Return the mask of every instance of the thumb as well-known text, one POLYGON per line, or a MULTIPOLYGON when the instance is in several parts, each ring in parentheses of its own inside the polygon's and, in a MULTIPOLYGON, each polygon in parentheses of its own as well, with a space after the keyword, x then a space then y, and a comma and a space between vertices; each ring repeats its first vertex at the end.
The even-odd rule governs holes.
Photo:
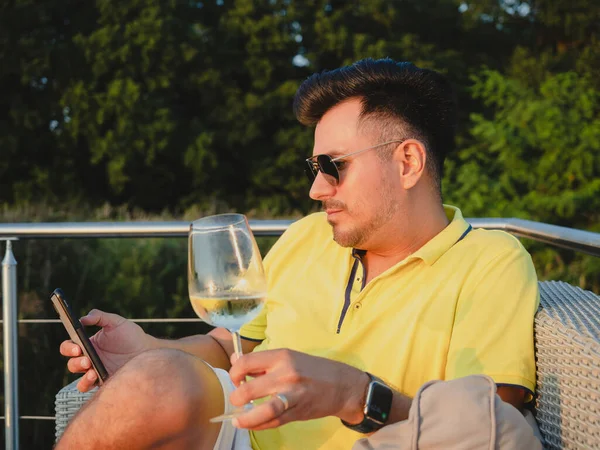
POLYGON ((126 321, 126 319, 116 314, 109 313, 96 309, 92 309, 88 314, 80 319, 82 324, 88 326, 98 326, 103 328, 107 327, 110 328, 114 328, 120 325, 126 321))
POLYGON ((231 365, 235 364, 235 363, 240 357, 239 353, 233 352, 230 357, 230 361, 231 365))

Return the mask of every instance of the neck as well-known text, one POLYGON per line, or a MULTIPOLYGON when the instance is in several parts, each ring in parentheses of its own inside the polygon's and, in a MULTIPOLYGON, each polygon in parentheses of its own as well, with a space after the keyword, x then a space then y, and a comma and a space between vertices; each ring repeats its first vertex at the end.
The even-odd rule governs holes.
POLYGON ((442 205, 438 203, 423 202, 416 208, 409 208, 409 212, 397 217, 394 223, 400 224, 390 233, 386 233, 387 239, 379 245, 375 244, 367 248, 363 260, 367 274, 366 279, 367 283, 391 267, 410 256, 443 230, 449 223, 442 205))

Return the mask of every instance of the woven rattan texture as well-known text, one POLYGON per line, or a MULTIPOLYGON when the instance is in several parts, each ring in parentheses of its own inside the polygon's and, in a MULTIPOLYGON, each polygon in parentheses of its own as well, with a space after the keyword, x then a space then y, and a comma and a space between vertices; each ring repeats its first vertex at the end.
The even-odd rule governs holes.
POLYGON ((600 297, 563 282, 540 282, 541 306, 535 318, 535 334, 537 365, 537 384, 536 419, 546 442, 545 447, 551 449, 600 449, 600 297))
POLYGON ((81 393, 76 387, 78 380, 75 381, 64 387, 57 393, 55 400, 55 436, 57 441, 61 436, 71 418, 81 407, 85 403, 92 397, 97 390, 96 388, 89 392, 85 393, 81 393))

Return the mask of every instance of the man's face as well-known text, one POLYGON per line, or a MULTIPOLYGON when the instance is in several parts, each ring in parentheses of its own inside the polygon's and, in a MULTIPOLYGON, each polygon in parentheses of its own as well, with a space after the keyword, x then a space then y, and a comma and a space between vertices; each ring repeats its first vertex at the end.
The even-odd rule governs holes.
MULTIPOLYGON (((391 229, 390 224, 398 212, 402 192, 397 166, 391 161, 384 161, 376 152, 385 151, 385 147, 380 147, 345 159, 339 163, 340 183, 335 187, 327 183, 320 171, 312 186, 310 192, 311 198, 322 202, 329 223, 333 229, 333 238, 341 246, 365 249, 377 242, 383 241, 391 229)), ((353 99, 337 105, 325 114, 316 127, 313 155, 326 154, 336 157, 378 144, 378 133, 366 133, 359 129, 360 100, 353 99)))

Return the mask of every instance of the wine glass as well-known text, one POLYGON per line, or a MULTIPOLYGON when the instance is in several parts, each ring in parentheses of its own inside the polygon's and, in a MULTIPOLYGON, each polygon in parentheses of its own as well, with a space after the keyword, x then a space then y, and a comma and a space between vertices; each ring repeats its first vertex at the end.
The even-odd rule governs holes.
MULTIPOLYGON (((205 322, 213 326, 227 328, 232 334, 234 351, 239 357, 242 353, 241 339, 239 332, 242 326, 256 317, 263 307, 267 290, 266 280, 259 250, 246 218, 243 214, 221 214, 202 218, 191 223, 189 232, 188 255, 188 287, 189 295, 194 311, 205 322)), ((231 413, 212 418, 211 423, 230 419, 251 408, 250 404, 231 413)))

